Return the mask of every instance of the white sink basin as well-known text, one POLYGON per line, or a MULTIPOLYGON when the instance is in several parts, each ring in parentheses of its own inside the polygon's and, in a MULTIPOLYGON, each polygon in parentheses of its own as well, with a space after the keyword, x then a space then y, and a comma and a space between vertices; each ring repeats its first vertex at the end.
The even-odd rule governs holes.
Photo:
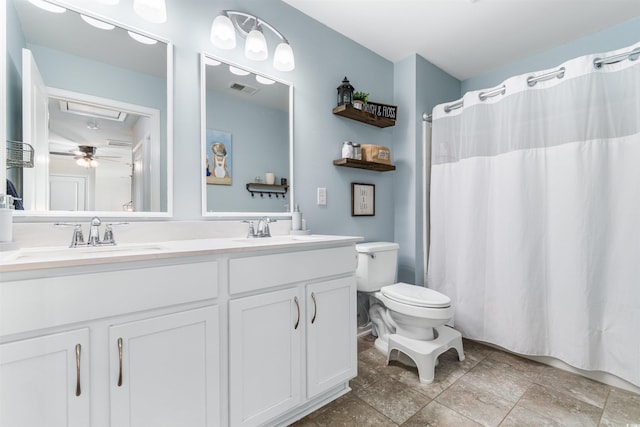
POLYGON ((73 248, 65 247, 31 248, 21 249, 11 254, 6 261, 17 262, 21 261, 25 262, 42 260, 43 261, 58 259, 68 259, 89 258, 97 256, 106 256, 129 255, 145 253, 150 253, 165 250, 164 246, 156 244, 128 244, 126 245, 104 246, 91 247, 93 246, 85 246, 73 248))

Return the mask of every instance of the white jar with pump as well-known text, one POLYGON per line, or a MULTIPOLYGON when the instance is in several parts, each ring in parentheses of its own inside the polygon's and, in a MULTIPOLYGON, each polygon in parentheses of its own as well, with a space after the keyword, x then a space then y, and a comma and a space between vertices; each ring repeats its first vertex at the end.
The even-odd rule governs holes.
POLYGON ((302 229, 302 214, 299 209, 299 208, 298 204, 296 206, 293 213, 292 214, 292 229, 293 231, 297 231, 302 229))

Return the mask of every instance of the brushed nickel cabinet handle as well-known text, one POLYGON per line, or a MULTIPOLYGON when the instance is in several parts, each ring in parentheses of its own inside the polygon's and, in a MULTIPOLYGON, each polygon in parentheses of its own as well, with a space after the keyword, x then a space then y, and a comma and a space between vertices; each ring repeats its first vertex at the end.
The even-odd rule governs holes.
POLYGON ((75 395, 80 397, 81 393, 81 344, 77 344, 75 347, 76 359, 76 373, 77 377, 76 386, 76 390, 75 395))
POLYGON ((314 293, 312 291, 311 295, 314 305, 314 314, 311 321, 312 325, 315 321, 317 316, 317 303, 316 298, 314 293))
POLYGON ((119 387, 123 386, 122 385, 123 363, 123 340, 122 338, 118 338, 117 343, 118 347, 119 363, 119 373, 117 385, 119 387))
POLYGON ((296 331, 298 327, 300 322, 300 309, 299 302, 297 297, 294 297, 294 301, 296 305, 297 309, 297 320, 295 324, 294 329, 296 329, 296 331))

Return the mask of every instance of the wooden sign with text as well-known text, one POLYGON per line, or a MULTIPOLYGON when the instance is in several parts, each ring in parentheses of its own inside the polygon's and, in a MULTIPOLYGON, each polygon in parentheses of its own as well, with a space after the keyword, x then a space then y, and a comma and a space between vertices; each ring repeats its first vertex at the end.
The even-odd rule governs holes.
POLYGON ((393 120, 397 120, 397 112, 398 108, 397 106, 385 104, 370 101, 364 106, 364 110, 379 117, 381 117, 393 120))

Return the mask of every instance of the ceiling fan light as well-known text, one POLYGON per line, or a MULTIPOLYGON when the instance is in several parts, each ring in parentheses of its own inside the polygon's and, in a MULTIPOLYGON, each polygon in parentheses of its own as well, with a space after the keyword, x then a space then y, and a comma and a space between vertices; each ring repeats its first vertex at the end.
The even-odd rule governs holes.
POLYGON ((261 61, 267 59, 268 55, 266 40, 264 36, 260 30, 255 27, 247 36, 245 44, 245 55, 248 59, 256 61, 261 61))
POLYGON ((273 65, 277 70, 284 71, 292 71, 295 67, 295 60, 294 55, 292 49, 288 43, 282 41, 276 48, 274 55, 273 65))
POLYGON ((162 23, 166 22, 167 18, 166 5, 164 0, 134 0, 133 8, 137 15, 146 20, 153 23, 162 23))
POLYGON ((223 49, 233 49, 236 45, 236 36, 233 24, 228 16, 224 15, 218 15, 213 21, 211 30, 210 39, 214 46, 223 49))

